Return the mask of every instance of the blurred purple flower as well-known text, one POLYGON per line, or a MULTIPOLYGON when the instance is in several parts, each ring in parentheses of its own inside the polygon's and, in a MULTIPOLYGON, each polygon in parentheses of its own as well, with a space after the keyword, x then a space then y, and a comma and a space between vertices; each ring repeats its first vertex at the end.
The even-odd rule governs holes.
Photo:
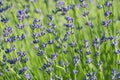
POLYGON ((26 12, 23 10, 18 10, 17 15, 18 20, 22 20, 25 19, 26 15, 26 12))

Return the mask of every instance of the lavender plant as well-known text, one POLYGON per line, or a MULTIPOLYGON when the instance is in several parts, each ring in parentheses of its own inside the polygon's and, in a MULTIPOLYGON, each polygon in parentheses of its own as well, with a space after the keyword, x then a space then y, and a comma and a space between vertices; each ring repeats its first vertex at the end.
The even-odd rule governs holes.
POLYGON ((120 11, 119 9, 120 5, 120 0, 0 0, 0 80, 120 80, 120 40, 120 11))

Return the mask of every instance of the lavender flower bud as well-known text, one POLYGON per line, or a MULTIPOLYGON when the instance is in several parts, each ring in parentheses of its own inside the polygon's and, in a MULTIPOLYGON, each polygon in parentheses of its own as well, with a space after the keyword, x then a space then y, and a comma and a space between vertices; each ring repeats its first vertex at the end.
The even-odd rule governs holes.
POLYGON ((89 21, 84 24, 92 28, 94 27, 93 23, 90 21, 89 21))
POLYGON ((102 25, 106 27, 110 25, 111 21, 112 20, 103 20, 102 23, 102 25))
POLYGON ((104 11, 104 16, 106 16, 106 17, 111 15, 113 13, 110 11, 106 11, 105 13, 104 11))
POLYGON ((112 6, 112 1, 107 1, 105 4, 105 6, 110 7, 112 6))
POLYGON ((25 76, 24 76, 27 80, 31 80, 32 79, 32 75, 30 74, 25 74, 25 76))
POLYGON ((25 11, 24 10, 20 10, 17 12, 17 16, 18 20, 22 20, 25 19, 26 15, 25 11))

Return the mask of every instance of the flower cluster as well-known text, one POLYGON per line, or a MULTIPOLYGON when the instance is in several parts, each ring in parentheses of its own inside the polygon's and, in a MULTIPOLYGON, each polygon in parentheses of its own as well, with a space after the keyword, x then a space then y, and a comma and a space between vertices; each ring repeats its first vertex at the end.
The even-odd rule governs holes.
POLYGON ((120 80, 120 74, 119 70, 120 62, 119 58, 120 54, 120 44, 119 29, 120 19, 119 10, 117 8, 119 4, 120 7, 119 0, 108 0, 100 2, 100 0, 49 0, 17 0, 14 1, 10 0, 0 0, 0 80, 6 80, 10 78, 10 80, 68 80, 98 80, 96 79, 103 80, 120 80))

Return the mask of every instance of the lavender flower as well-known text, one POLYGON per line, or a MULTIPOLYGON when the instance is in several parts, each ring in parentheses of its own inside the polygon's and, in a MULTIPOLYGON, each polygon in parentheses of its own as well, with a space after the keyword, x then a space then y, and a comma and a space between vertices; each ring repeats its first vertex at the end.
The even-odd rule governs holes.
POLYGON ((33 23, 34 24, 39 22, 41 21, 37 18, 34 18, 33 23))
POLYGON ((19 56, 21 56, 21 51, 18 51, 17 54, 19 56))
POLYGON ((112 20, 103 20, 102 23, 102 25, 106 27, 110 25, 111 21, 112 20))
POLYGON ((64 2, 62 1, 58 1, 56 5, 58 7, 63 7, 64 6, 64 2))
POLYGON ((49 26, 54 29, 55 28, 55 24, 50 22, 49 21, 48 26, 49 26))
POLYGON ((11 51, 11 50, 7 48, 5 51, 5 53, 10 53, 11 51))
POLYGON ((114 52, 116 54, 120 54, 120 49, 119 49, 114 52))
POLYGON ((109 39, 112 40, 116 38, 115 36, 110 36, 109 39))
POLYGON ((80 56, 78 54, 77 58, 76 56, 73 56, 73 61, 75 66, 77 66, 80 60, 80 56))
POLYGON ((80 2, 84 2, 86 0, 79 0, 80 2))
POLYGON ((21 50, 17 52, 17 55, 21 57, 25 57, 26 56, 26 52, 25 51, 21 51, 21 50))
POLYGON ((24 34, 20 35, 22 36, 17 35, 17 39, 20 40, 22 40, 26 38, 26 35, 24 34))
POLYGON ((106 41, 106 37, 103 35, 100 39, 100 43, 102 43, 106 41))
POLYGON ((75 8, 75 5, 68 5, 67 8, 69 10, 71 10, 75 8))
POLYGON ((32 78, 32 74, 25 74, 24 76, 27 80, 31 80, 32 78))
POLYGON ((44 48, 48 45, 45 43, 43 44, 39 47, 44 48))
POLYGON ((114 68, 113 67, 112 74, 114 75, 118 74, 117 70, 114 68))
POLYGON ((41 27, 41 26, 43 26, 38 23, 33 23, 32 25, 32 29, 37 29, 41 27))
POLYGON ((48 44, 54 44, 54 40, 50 40, 49 39, 48 44))
POLYGON ((61 41, 67 41, 68 39, 68 34, 65 34, 63 40, 61 41))
POLYGON ((68 11, 68 8, 66 7, 62 7, 61 10, 62 14, 61 12, 61 15, 65 15, 68 11))
POLYGON ((92 46, 98 49, 100 48, 100 39, 99 38, 95 38, 93 42, 92 41, 92 46))
POLYGON ((0 0, 0 5, 1 7, 4 3, 3 0, 0 0))
POLYGON ((73 70, 73 74, 77 74, 78 72, 78 70, 73 70))
POLYGON ((120 78, 120 73, 117 74, 117 79, 119 80, 120 78))
POLYGON ((106 16, 106 17, 111 15, 113 13, 110 11, 106 11, 105 13, 104 11, 104 16, 106 16))
POLYGON ((71 64, 69 62, 61 61, 62 60, 58 61, 58 64, 62 67, 67 67, 71 64))
POLYGON ((93 59, 91 58, 87 58, 86 63, 89 64, 93 62, 93 59))
POLYGON ((83 0, 81 5, 79 5, 83 8, 85 8, 89 5, 84 1, 83 0))
POLYGON ((11 64, 15 64, 18 60, 18 58, 15 58, 7 60, 7 62, 11 64))
POLYGON ((18 24, 17 23, 16 28, 21 29, 22 29, 26 26, 22 24, 18 24))
POLYGON ((68 44, 66 44, 62 45, 66 48, 68 47, 68 44))
POLYGON ((58 53, 53 54, 51 55, 51 59, 56 59, 58 57, 58 53))
POLYGON ((5 53, 9 53, 15 50, 15 46, 13 44, 10 48, 6 48, 5 53))
POLYGON ((12 37, 7 38, 7 42, 13 43, 16 39, 16 37, 14 36, 10 36, 12 37))
POLYGON ((88 21, 84 24, 92 28, 94 27, 93 23, 90 21, 88 21))
POLYGON ((1 13, 5 12, 5 8, 3 7, 1 8, 0 9, 0 13, 1 13))
POLYGON ((38 14, 42 14, 42 13, 41 9, 35 9, 34 12, 38 14))
POLYGON ((40 40, 36 39, 34 40, 33 41, 34 45, 35 44, 39 43, 39 41, 40 40))
POLYGON ((117 46, 118 42, 114 41, 113 41, 111 45, 113 46, 117 46))
POLYGON ((46 70, 47 74, 51 75, 50 74, 53 70, 54 72, 54 68, 47 68, 46 70))
POLYGON ((110 76, 111 80, 116 80, 115 76, 113 75, 110 76))
POLYGON ((44 70, 48 68, 51 68, 49 67, 53 65, 53 63, 50 59, 48 62, 43 64, 42 69, 44 69, 44 70))
POLYGON ((3 18, 2 17, 1 22, 6 23, 8 22, 8 18, 3 18))
POLYGON ((19 70, 19 74, 21 74, 27 71, 29 69, 26 67, 24 67, 19 70))
POLYGON ((53 33, 55 31, 52 29, 47 29, 46 31, 49 33, 53 33))
POLYGON ((32 37, 35 38, 36 38, 40 37, 40 34, 38 33, 32 33, 32 37))
POLYGON ((26 16, 26 12, 24 10, 20 10, 17 12, 17 16, 18 20, 22 20, 25 19, 26 16))
POLYGON ((73 22, 75 20, 73 18, 67 16, 64 18, 68 21, 66 22, 73 22))
POLYGON ((88 40, 84 40, 84 48, 88 48, 89 46, 88 40))
POLYGON ((75 47, 76 46, 76 42, 72 42, 68 44, 72 47, 75 47))
POLYGON ((3 29, 4 35, 5 37, 9 36, 12 32, 13 31, 12 27, 6 27, 3 29))
POLYGON ((84 18, 85 17, 89 15, 89 11, 85 11, 83 14, 84 18))
POLYGON ((48 19, 48 20, 52 21, 53 20, 53 16, 51 15, 47 15, 48 19))
POLYGON ((39 56, 42 56, 46 53, 43 51, 44 50, 40 51, 36 54, 39 56))
POLYGON ((8 37, 10 34, 9 32, 4 32, 4 37, 8 37))
POLYGON ((112 1, 107 1, 104 5, 108 7, 111 7, 112 5, 112 1))
POLYGON ((86 75, 86 79, 84 80, 96 80, 97 79, 96 76, 96 72, 90 72, 92 73, 87 73, 86 75))
POLYGON ((91 50, 87 49, 86 51, 86 55, 90 55, 91 54, 91 50))
POLYGON ((22 57, 26 56, 26 52, 24 50, 21 55, 22 57))
POLYGON ((40 36, 44 36, 46 34, 43 30, 40 34, 40 36))
POLYGON ((76 8, 80 9, 78 8, 80 8, 80 4, 76 4, 75 7, 76 8))
POLYGON ((100 9, 104 6, 101 5, 97 5, 97 8, 100 9))

